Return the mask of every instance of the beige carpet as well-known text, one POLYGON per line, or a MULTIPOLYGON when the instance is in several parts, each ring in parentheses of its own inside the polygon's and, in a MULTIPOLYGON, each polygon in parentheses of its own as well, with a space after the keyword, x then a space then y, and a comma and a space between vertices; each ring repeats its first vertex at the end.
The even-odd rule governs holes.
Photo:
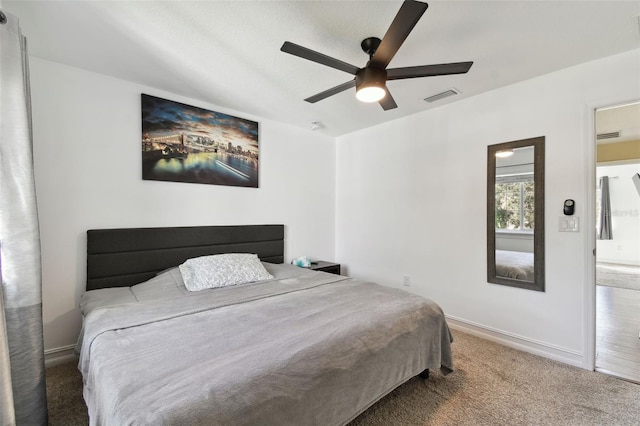
MULTIPOLYGON (((388 425, 563 425, 605 425, 609 426, 640 425, 640 386, 598 373, 583 370, 512 349, 454 330, 454 350, 455 372, 443 377, 439 372, 433 372, 427 381, 415 378, 396 389, 353 421, 349 426, 388 425)), ((74 362, 47 368, 47 386, 51 425, 71 426, 88 424, 86 408, 82 399, 82 383, 74 362)))

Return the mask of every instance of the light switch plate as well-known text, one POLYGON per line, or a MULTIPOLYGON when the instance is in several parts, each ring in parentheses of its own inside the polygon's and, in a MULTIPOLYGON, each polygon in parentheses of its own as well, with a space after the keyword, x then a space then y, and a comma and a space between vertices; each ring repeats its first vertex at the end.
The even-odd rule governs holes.
POLYGON ((576 216, 559 216, 559 232, 579 232, 579 218, 576 216))

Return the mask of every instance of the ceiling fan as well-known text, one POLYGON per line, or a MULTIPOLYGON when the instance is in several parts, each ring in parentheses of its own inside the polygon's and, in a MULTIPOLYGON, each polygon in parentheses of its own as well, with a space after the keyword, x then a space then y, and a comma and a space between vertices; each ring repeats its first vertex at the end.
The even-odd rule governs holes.
POLYGON ((428 7, 427 3, 410 0, 405 0, 382 40, 376 37, 370 37, 363 40, 361 44, 362 50, 369 55, 369 60, 363 69, 288 41, 282 45, 281 51, 355 75, 354 79, 329 89, 305 99, 306 102, 314 103, 356 86, 356 97, 363 102, 378 102, 384 110, 394 109, 398 106, 386 86, 386 81, 413 78, 467 73, 474 62, 463 62, 385 69, 428 7))

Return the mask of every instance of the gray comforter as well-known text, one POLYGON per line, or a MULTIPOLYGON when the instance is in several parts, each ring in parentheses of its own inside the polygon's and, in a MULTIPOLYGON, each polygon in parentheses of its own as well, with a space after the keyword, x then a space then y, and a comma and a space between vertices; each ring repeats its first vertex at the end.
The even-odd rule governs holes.
POLYGON ((496 276, 532 282, 534 281, 534 254, 529 252, 520 252, 501 250, 496 250, 496 276))
POLYGON ((257 283, 190 293, 184 287, 178 269, 170 270, 147 282, 136 286, 87 292, 80 302, 84 317, 83 330, 77 349, 80 354, 79 367, 84 377, 84 393, 92 425, 344 425, 393 389, 425 369, 442 368, 445 373, 452 370, 451 336, 441 309, 434 302, 400 290, 330 274, 283 265, 264 264, 275 279, 257 283))

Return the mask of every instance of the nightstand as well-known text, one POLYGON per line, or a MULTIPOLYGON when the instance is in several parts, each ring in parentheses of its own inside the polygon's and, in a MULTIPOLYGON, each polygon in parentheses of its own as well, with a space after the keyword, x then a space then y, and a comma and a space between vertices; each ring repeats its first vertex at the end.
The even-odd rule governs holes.
POLYGON ((341 265, 337 263, 322 261, 312 262, 312 263, 309 269, 313 270, 326 272, 334 274, 340 275, 341 271, 341 265))

